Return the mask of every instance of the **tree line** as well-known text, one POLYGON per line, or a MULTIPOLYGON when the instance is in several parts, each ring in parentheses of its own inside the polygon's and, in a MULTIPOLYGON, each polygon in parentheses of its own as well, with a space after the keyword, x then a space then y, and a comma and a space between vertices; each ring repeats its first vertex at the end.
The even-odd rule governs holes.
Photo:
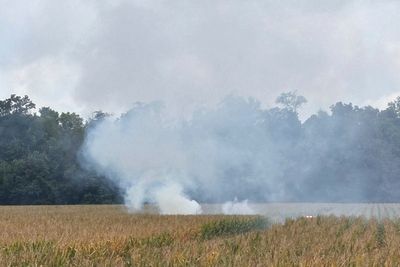
POLYGON ((122 201, 117 187, 104 178, 89 170, 83 168, 79 162, 79 152, 84 139, 86 130, 95 122, 96 117, 86 122, 76 113, 60 113, 48 107, 40 108, 38 113, 34 112, 36 105, 26 96, 11 95, 10 98, 0 101, 0 204, 69 204, 92 203, 117 203, 122 201))
MULTIPOLYGON (((266 110, 262 126, 277 148, 277 154, 282 155, 276 162, 279 167, 280 179, 289 193, 281 201, 322 201, 345 202, 357 201, 368 202, 400 202, 400 97, 389 103, 387 109, 381 110, 369 106, 361 107, 339 102, 330 107, 330 112, 319 111, 303 122, 299 119, 298 110, 307 100, 303 97, 290 92, 281 95, 276 101, 279 106, 266 110)), ((102 112, 96 112, 91 119, 85 120, 76 113, 64 112, 60 113, 48 107, 41 107, 36 113, 36 105, 26 96, 11 95, 11 97, 0 101, 0 204, 61 204, 122 203, 123 196, 117 185, 82 164, 80 158, 81 148, 88 130, 107 115, 102 112)))

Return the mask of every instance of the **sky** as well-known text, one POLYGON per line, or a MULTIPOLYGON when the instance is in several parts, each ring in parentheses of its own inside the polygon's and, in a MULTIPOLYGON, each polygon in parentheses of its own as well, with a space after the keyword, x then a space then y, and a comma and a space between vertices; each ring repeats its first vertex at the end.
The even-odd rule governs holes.
POLYGON ((95 109, 113 113, 125 112, 136 102, 163 101, 169 110, 177 114, 187 113, 198 107, 214 105, 228 95, 236 95, 256 98, 266 107, 272 107, 277 96, 283 92, 295 90, 309 100, 301 111, 301 116, 306 117, 320 109, 326 110, 337 101, 351 102, 358 105, 369 105, 382 108, 400 93, 400 1, 313 0, 259 1, 229 0, 180 1, 76 0, 0 0, 0 100, 14 93, 22 95, 27 94, 39 106, 48 106, 61 111, 74 111, 88 117, 95 109))

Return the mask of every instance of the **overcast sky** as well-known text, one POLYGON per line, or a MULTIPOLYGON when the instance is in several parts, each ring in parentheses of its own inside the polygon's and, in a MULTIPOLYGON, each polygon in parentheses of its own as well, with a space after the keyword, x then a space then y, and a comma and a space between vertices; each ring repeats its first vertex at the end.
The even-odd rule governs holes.
POLYGON ((283 91, 296 90, 310 101, 302 111, 304 117, 321 108, 326 109, 338 100, 361 105, 370 104, 377 107, 385 107, 386 102, 400 94, 400 1, 333 1, 280 1, 206 0, 158 1, 24 0, 0 0, 0 99, 6 98, 12 93, 27 94, 40 106, 50 106, 61 111, 75 111, 87 116, 92 111, 100 109, 110 112, 120 112, 130 107, 133 102, 160 100, 173 110, 183 112, 198 106, 214 104, 228 94, 256 97, 266 107, 272 106, 275 98, 283 91))

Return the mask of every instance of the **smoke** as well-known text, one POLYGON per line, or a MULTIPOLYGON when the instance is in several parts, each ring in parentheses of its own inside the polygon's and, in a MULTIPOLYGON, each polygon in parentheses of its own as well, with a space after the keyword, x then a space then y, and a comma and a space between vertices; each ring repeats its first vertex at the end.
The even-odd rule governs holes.
POLYGON ((233 201, 229 201, 223 204, 222 206, 222 210, 224 214, 228 214, 247 215, 252 215, 257 213, 251 208, 250 207, 248 203, 248 200, 243 200, 245 201, 240 202, 236 199, 233 201))
POLYGON ((43 0, 28 1, 14 0, 0 0, 0 99, 15 93, 22 95, 28 94, 39 106, 51 106, 58 110, 73 111, 86 115, 99 108, 115 111, 126 110, 134 100, 148 102, 161 99, 168 105, 176 108, 177 112, 189 110, 193 105, 206 103, 213 105, 232 92, 239 95, 256 97, 265 104, 272 104, 277 95, 283 90, 299 89, 310 100, 310 104, 302 111, 305 117, 337 101, 376 105, 383 102, 375 100, 399 93, 400 79, 399 74, 400 36, 400 2, 391 0, 375 1, 345 0, 317 1, 232 0, 228 1, 144 1, 129 0, 83 1, 75 0, 65 1, 43 0))
MULTIPOLYGON (((132 210, 136 211, 141 209, 146 202, 156 204, 162 214, 201 214, 201 207, 195 200, 207 202, 225 202, 238 198, 242 200, 257 196, 265 200, 272 200, 279 195, 280 186, 272 174, 277 167, 271 167, 276 163, 270 161, 272 150, 271 141, 262 129, 263 111, 260 107, 260 103, 254 100, 231 96, 226 98, 214 109, 200 110, 190 115, 188 119, 171 119, 161 103, 137 104, 130 111, 118 118, 108 118, 98 123, 89 130, 84 147, 85 158, 100 173, 105 175, 125 190, 125 203, 132 210)), ((252 213, 245 202, 234 200, 224 208, 224 213, 252 213)))
POLYGON ((117 120, 108 119, 100 123, 89 133, 86 144, 86 149, 87 156, 100 172, 105 174, 111 179, 119 184, 122 188, 126 189, 126 203, 131 210, 140 210, 145 202, 155 202, 163 213, 199 213, 199 204, 188 199, 183 191, 183 178, 185 167, 185 159, 182 153, 180 141, 177 135, 177 126, 171 125, 162 118, 160 103, 153 103, 148 105, 140 104, 117 120))
POLYGON ((382 134, 380 140, 376 133, 388 125, 387 119, 382 120, 388 111, 380 111, 369 107, 361 108, 339 103, 332 107, 332 114, 320 112, 302 123, 295 111, 283 108, 263 109, 258 100, 228 95, 219 105, 212 108, 204 108, 177 118, 170 115, 161 102, 137 103, 130 111, 116 118, 109 117, 89 127, 83 150, 86 161, 101 174, 107 176, 125 192, 125 203, 133 211, 140 211, 145 203, 156 204, 161 214, 198 214, 202 212, 199 203, 223 203, 222 212, 229 214, 254 214, 248 203, 279 202, 348 202, 397 201, 400 197, 398 190, 391 184, 397 184, 398 162, 392 143, 382 134))
POLYGON ((171 184, 169 185, 165 185, 154 191, 154 200, 158 205, 162 214, 198 214, 202 213, 201 206, 194 200, 190 200, 183 192, 183 187, 179 184, 171 184))

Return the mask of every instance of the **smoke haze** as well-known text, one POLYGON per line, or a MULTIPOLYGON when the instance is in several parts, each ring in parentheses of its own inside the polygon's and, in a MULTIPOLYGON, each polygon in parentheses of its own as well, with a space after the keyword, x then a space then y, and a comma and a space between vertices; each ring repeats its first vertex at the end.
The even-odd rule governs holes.
POLYGON ((50 106, 61 111, 75 111, 88 118, 93 111, 100 110, 123 115, 101 121, 89 130, 83 151, 88 165, 107 177, 124 190, 126 203, 133 210, 140 210, 145 202, 156 203, 163 214, 177 213, 176 203, 180 203, 180 213, 201 213, 199 202, 227 202, 226 211, 253 202, 310 200, 315 201, 348 201, 399 200, 397 190, 400 159, 395 141, 397 117, 366 106, 370 105, 382 109, 400 93, 400 1, 381 1, 335 0, 327 2, 317 1, 150 1, 123 0, 111 1, 62 1, 48 0, 16 1, 0 0, 0 98, 8 97, 12 93, 29 95, 38 106, 50 106), (274 101, 281 92, 297 90, 310 101, 297 113, 274 108, 274 101), (320 112, 338 101, 351 102, 363 108, 341 104, 334 105, 332 113, 320 112), (131 107, 137 101, 145 103, 131 107))
POLYGON ((390 134, 379 125, 387 122, 386 118, 396 120, 391 110, 381 111, 368 107, 361 108, 339 103, 333 106, 331 114, 320 112, 302 123, 295 111, 285 108, 264 109, 256 99, 228 96, 214 108, 197 110, 186 119, 170 117, 161 103, 155 102, 147 104, 139 103, 131 110, 117 118, 106 118, 90 129, 84 147, 85 160, 101 174, 106 176, 120 186, 125 192, 125 203, 133 211, 141 210, 145 203, 156 204, 162 214, 198 214, 202 211, 198 203, 225 203, 221 211, 231 214, 253 214, 247 202, 285 202, 289 201, 324 202, 351 202, 392 201, 398 199, 399 194, 393 185, 397 185, 396 148, 391 146, 386 134, 390 134), (379 129, 383 129, 381 140, 378 134, 379 129), (376 143, 381 142, 379 146, 382 150, 377 150, 376 143))
POLYGON ((266 107, 272 106, 275 98, 281 91, 298 90, 309 100, 309 104, 301 111, 304 119, 338 101, 352 102, 361 106, 368 104, 382 108, 399 92, 400 50, 399 40, 400 6, 399 1, 360 1, 356 0, 300 1, 139 1, 130 0, 104 1, 60 1, 48 0, 16 1, 0 0, 0 98, 8 97, 12 93, 27 94, 40 106, 51 106, 60 111, 75 111, 87 116, 93 111, 100 109, 118 113, 127 111, 134 102, 163 101, 171 113, 193 112, 195 105, 215 105, 230 93, 257 98, 266 107))
MULTIPOLYGON (((189 120, 171 120, 164 116, 164 109, 160 103, 140 104, 117 119, 107 119, 100 123, 90 131, 85 146, 85 157, 103 173, 126 189, 126 203, 132 210, 140 210, 145 202, 156 203, 163 214, 176 213, 201 213, 200 206, 191 198, 211 202, 224 202, 238 198, 242 200, 256 196, 264 200, 272 201, 283 193, 280 188, 280 184, 273 175, 277 170, 273 141, 266 138, 265 131, 259 126, 263 124, 263 111, 257 101, 251 99, 247 100, 237 97, 229 96, 214 109, 195 112, 189 120)), ((246 213, 251 213, 246 204, 234 202, 228 205, 225 210, 233 214, 237 208, 246 213)))

